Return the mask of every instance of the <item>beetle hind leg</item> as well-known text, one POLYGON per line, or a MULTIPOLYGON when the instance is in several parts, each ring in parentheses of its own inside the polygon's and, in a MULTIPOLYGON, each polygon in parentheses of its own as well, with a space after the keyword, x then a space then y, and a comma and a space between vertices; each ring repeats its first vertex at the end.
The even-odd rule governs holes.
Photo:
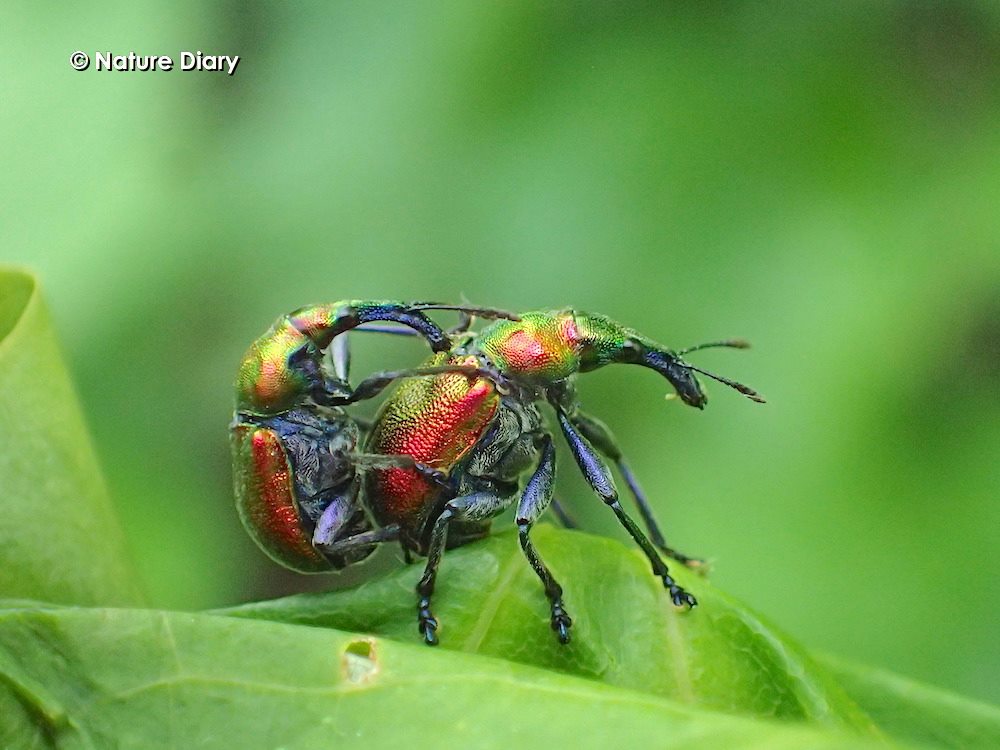
POLYGON ((651 565, 653 573, 662 580, 664 587, 668 590, 671 600, 676 606, 692 608, 697 604, 696 598, 680 586, 670 574, 668 567, 660 555, 656 547, 621 506, 616 488, 609 468, 583 435, 578 432, 565 412, 557 407, 557 415, 560 425, 578 465, 591 487, 612 510, 621 524, 647 557, 651 565))
POLYGON ((561 644, 569 644, 572 619, 566 611, 562 598, 563 590, 539 555, 530 538, 530 531, 534 523, 542 514, 552 501, 555 472, 555 453, 551 438, 546 434, 543 439, 540 461, 524 490, 517 512, 516 519, 519 535, 519 540, 522 550, 542 584, 551 608, 551 627, 556 633, 561 644))
POLYGON ((607 458, 614 462, 627 485, 639 511, 650 540, 656 548, 665 555, 700 573, 705 573, 708 568, 707 562, 703 559, 686 555, 671 547, 666 541, 644 491, 639 484, 609 428, 597 419, 578 410, 570 418, 572 423, 594 447, 607 458))
POLYGON ((568 529, 580 529, 579 523, 558 499, 553 498, 549 507, 562 527, 568 529))
POLYGON ((325 554, 338 569, 367 558, 379 544, 398 540, 400 533, 399 525, 391 525, 357 533, 329 543, 316 543, 316 547, 325 554))
POLYGON ((518 527, 520 544, 525 555, 534 570, 541 580, 551 607, 551 626, 561 644, 566 644, 570 643, 570 634, 569 630, 572 625, 572 619, 567 612, 562 599, 563 593, 561 585, 556 581, 547 567, 541 559, 529 537, 531 524, 518 522, 518 527))
POLYGON ((378 544, 398 538, 399 530, 395 525, 373 529, 371 523, 357 502, 358 482, 355 481, 342 493, 333 498, 316 518, 312 538, 312 546, 326 557, 332 567, 338 570, 363 560, 374 552, 378 544))
POLYGON ((437 645, 438 639, 436 634, 439 624, 431 610, 431 601, 442 556, 447 544, 449 526, 451 522, 481 522, 490 519, 513 502, 514 495, 503 495, 489 491, 482 491, 456 497, 448 501, 442 511, 434 521, 431 531, 426 563, 424 572, 416 587, 418 598, 418 629, 427 645, 437 645))

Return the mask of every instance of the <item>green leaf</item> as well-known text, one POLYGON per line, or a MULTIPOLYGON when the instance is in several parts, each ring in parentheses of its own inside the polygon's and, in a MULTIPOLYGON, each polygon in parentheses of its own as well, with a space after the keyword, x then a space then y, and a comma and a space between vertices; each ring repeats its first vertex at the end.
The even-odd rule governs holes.
POLYGON ((963 697, 878 669, 854 664, 829 656, 822 656, 818 659, 882 728, 897 738, 932 746, 990 750, 1000 747, 1000 708, 963 697))
POLYGON ((607 748, 610 741, 628 747, 668 748, 858 748, 882 746, 872 739, 808 726, 712 714, 649 695, 500 660, 314 628, 207 615, 134 610, 0 609, 0 744, 5 747, 104 748, 360 748, 546 748, 607 748))
POLYGON ((85 604, 116 604, 136 602, 139 596, 124 549, 124 544, 75 395, 35 281, 19 271, 0 269, 0 434, 4 437, 0 456, 0 519, 0 597, 28 597, 62 603, 85 604))
MULTIPOLYGON (((477 543, 446 552, 434 600, 442 648, 483 654, 586 677, 613 685, 667 697, 677 702, 763 717, 810 720, 817 723, 874 732, 871 721, 824 670, 818 667, 797 645, 743 605, 736 604, 702 578, 674 563, 675 576, 699 598, 699 606, 688 613, 676 610, 643 555, 613 540, 541 525, 533 534, 540 552, 565 590, 565 603, 574 621, 571 644, 561 647, 548 626, 548 606, 539 581, 522 555, 515 535, 503 532, 477 543)), ((372 633, 417 644, 414 586, 423 566, 412 565, 350 590, 296 596, 224 610, 227 614, 372 633)))

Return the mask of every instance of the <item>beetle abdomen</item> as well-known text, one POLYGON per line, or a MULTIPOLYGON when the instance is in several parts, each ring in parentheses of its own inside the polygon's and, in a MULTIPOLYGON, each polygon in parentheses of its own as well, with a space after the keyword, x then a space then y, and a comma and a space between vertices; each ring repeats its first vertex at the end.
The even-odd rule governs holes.
POLYGON ((302 572, 318 572, 331 570, 331 563, 313 547, 308 529, 313 528, 311 523, 305 523, 295 497, 293 474, 287 455, 278 436, 270 429, 251 424, 237 424, 232 430, 232 446, 235 471, 234 480, 239 514, 248 533, 271 558, 283 565, 302 572))

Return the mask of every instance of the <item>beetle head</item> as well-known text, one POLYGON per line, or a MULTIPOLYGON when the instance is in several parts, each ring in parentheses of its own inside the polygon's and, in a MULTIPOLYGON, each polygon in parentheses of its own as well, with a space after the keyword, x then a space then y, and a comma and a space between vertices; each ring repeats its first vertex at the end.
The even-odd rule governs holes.
POLYGON ((753 389, 741 383, 694 366, 682 359, 683 355, 689 352, 711 347, 749 348, 749 343, 741 338, 706 343, 687 348, 678 352, 674 352, 656 347, 652 348, 646 347, 642 359, 639 363, 651 368, 663 374, 671 383, 684 403, 702 409, 707 402, 707 397, 695 375, 696 372, 729 386, 757 403, 765 403, 765 399, 753 389))
POLYGON ((754 401, 763 403, 764 399, 752 389, 742 384, 692 365, 683 359, 683 355, 696 350, 713 347, 748 348, 749 344, 745 340, 737 339, 712 342, 687 348, 678 352, 670 350, 643 336, 632 329, 626 328, 603 316, 575 313, 575 320, 580 352, 580 371, 588 371, 610 363, 638 364, 654 370, 664 376, 672 385, 683 402, 700 409, 707 403, 707 397, 694 373, 699 373, 733 388, 754 401))
POLYGON ((652 349, 646 349, 637 362, 658 372, 670 382, 683 402, 688 405, 703 409, 708 400, 706 395, 690 366, 674 353, 666 350, 652 349))

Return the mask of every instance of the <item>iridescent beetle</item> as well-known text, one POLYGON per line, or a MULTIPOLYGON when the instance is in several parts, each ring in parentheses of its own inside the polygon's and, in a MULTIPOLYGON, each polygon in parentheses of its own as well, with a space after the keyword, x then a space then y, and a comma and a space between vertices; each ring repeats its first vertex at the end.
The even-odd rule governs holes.
POLYGON ((349 355, 344 332, 379 320, 407 326, 403 329, 374 328, 388 333, 403 330, 425 337, 433 352, 447 352, 453 344, 449 335, 422 312, 429 309, 460 310, 465 318, 456 333, 468 327, 472 315, 500 318, 511 314, 472 307, 388 301, 345 301, 306 307, 279 318, 269 330, 252 344, 240 364, 236 384, 236 413, 231 428, 235 492, 240 517, 252 538, 274 560, 300 572, 319 572, 342 568, 369 556, 377 543, 391 538, 393 533, 374 528, 359 501, 358 468, 405 466, 433 484, 445 481, 442 472, 406 456, 368 455, 358 452, 360 425, 343 410, 346 405, 375 396, 396 379, 460 372, 476 374, 475 366, 446 364, 414 369, 375 373, 352 389, 348 381, 349 355), (334 343, 332 375, 322 363, 330 343, 334 343))
POLYGON ((715 346, 746 348, 742 340, 714 342, 675 352, 603 316, 566 310, 523 314, 518 321, 499 320, 445 352, 437 352, 425 364, 430 367, 466 365, 487 372, 488 376, 451 373, 404 381, 379 412, 364 449, 374 455, 406 455, 447 475, 447 486, 408 466, 380 467, 366 473, 364 498, 375 520, 389 539, 398 536, 405 548, 428 557, 418 588, 418 627, 428 645, 437 643, 438 623, 431 611, 431 598, 443 550, 487 535, 492 517, 515 503, 520 546, 541 581, 550 604, 552 627, 561 643, 568 643, 571 620, 562 602, 563 589, 543 562, 529 537, 532 526, 552 501, 555 467, 554 444, 536 404, 547 400, 555 410, 561 430, 584 476, 646 555, 675 605, 693 607, 697 600, 675 582, 659 552, 695 568, 700 562, 668 547, 647 502, 608 428, 579 409, 574 386, 575 375, 613 363, 640 364, 665 376, 685 404, 702 409, 708 401, 694 373, 698 372, 732 387, 756 402, 764 401, 752 388, 688 364, 682 357, 689 352, 715 346), (648 537, 621 507, 614 479, 601 454, 616 464, 636 501, 648 532, 648 537), (533 470, 522 490, 520 477, 529 470, 533 470))

